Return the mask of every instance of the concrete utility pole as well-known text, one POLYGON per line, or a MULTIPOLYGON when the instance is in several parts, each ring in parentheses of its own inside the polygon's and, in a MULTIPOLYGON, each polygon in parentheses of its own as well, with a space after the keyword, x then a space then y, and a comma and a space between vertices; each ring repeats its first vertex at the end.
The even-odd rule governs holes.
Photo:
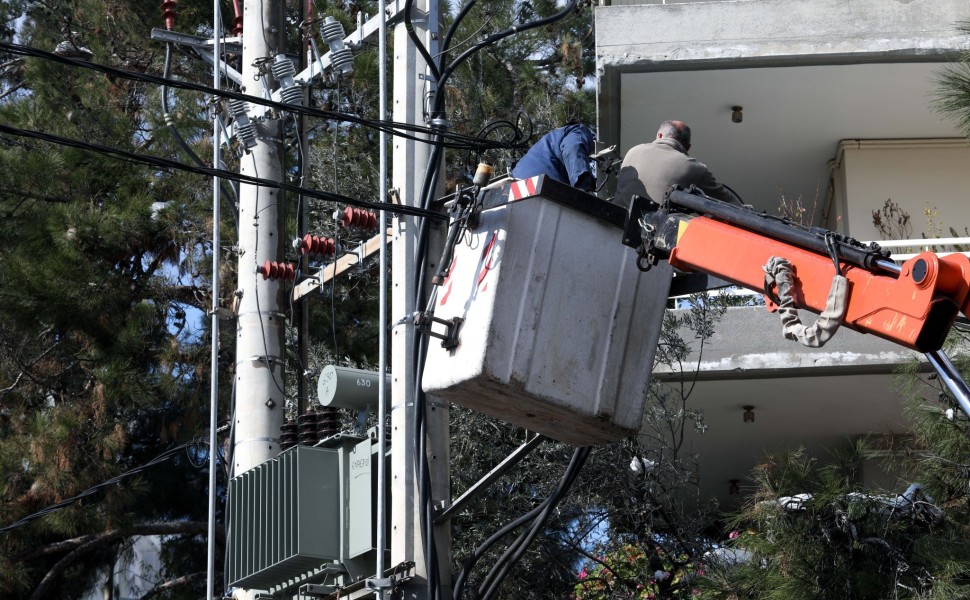
MULTIPOLYGON (((284 416, 283 371, 283 318, 279 281, 265 280, 256 270, 267 261, 282 261, 281 221, 283 196, 279 189, 241 184, 239 191, 239 241, 237 307, 235 441, 233 451, 233 476, 237 476, 278 455, 280 427, 284 416)), ((268 97, 273 78, 267 69, 275 55, 283 51, 282 3, 278 0, 244 0, 244 27, 242 42, 242 92, 251 96, 268 97)), ((257 126, 257 143, 241 159, 240 173, 275 181, 283 178, 278 124, 274 119, 259 120, 263 108, 250 104, 250 118, 257 126)))
MULTIPOLYGON (((417 566, 416 579, 404 587, 404 598, 410 600, 425 599, 426 574, 422 540, 416 456, 417 433, 414 427, 414 386, 413 325, 407 324, 394 328, 391 338, 392 360, 391 419, 392 431, 392 480, 391 565, 413 560, 417 566)), ((425 78, 426 66, 401 22, 394 30, 393 121, 426 125, 425 110, 431 83, 425 78)), ((418 219, 398 216, 394 221, 392 308, 391 322, 424 308, 414 304, 416 268, 414 257, 418 219)), ((395 137, 392 152, 393 187, 399 190, 402 204, 414 206, 420 202, 419 195, 431 148, 426 144, 395 137)), ((448 500, 448 408, 443 406, 427 406, 426 411, 428 421, 430 466, 434 488, 430 493, 435 503, 448 500)), ((438 53, 438 0, 416 0, 412 16, 416 31, 433 57, 438 53)), ((438 542, 439 571, 443 574, 446 587, 450 560, 449 539, 446 528, 436 538, 438 542)), ((439 245, 431 243, 429 274, 433 273, 438 259, 439 245)), ((451 597, 447 587, 441 596, 451 597)))

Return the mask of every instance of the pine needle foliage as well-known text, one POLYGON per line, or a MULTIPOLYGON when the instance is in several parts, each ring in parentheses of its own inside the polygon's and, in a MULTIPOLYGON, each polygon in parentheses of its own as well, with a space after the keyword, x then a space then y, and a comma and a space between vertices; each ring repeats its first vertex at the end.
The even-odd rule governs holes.
MULTIPOLYGON (((947 410, 960 411, 953 400, 916 360, 898 374, 900 393, 906 398, 908 415, 914 424, 911 435, 894 441, 886 467, 904 482, 916 482, 903 493, 861 487, 857 471, 863 459, 871 455, 872 443, 861 439, 853 449, 820 462, 800 448, 770 457, 755 472, 756 491, 734 521, 728 554, 712 562, 709 575, 702 582, 705 598, 790 598, 965 598, 970 591, 970 547, 966 542, 970 524, 967 484, 970 450, 968 420, 961 417, 948 418, 947 410)), ((967 374, 965 359, 960 370, 967 374)))
MULTIPOLYGON (((210 256, 207 181, 181 173, 164 173, 85 151, 6 135, 0 148, 0 459, 5 475, 0 491, 0 527, 41 512, 42 516, 0 534, 0 596, 5 598, 78 597, 92 585, 103 585, 105 569, 121 556, 130 528, 204 519, 206 476, 181 454, 146 474, 84 496, 87 491, 204 432, 208 371, 204 324, 191 322, 208 306, 207 274, 200 267, 210 256), (110 540, 77 554, 77 539, 110 540), (46 508, 79 496, 62 510, 45 512, 46 508), (154 210, 162 202, 172 210, 154 210)), ((135 82, 40 59, 7 58, 17 69, 0 70, 3 87, 12 91, 0 100, 0 121, 13 126, 174 159, 185 158, 160 116, 158 91, 135 82)), ((93 61, 122 69, 160 74, 164 47, 146 42, 151 24, 161 23, 156 3, 77 0, 67 3, 3 3, 8 30, 17 22, 16 41, 50 51, 66 41, 89 51, 93 61)), ((173 561, 158 578, 177 577, 186 566, 173 561)), ((182 549, 204 552, 204 541, 197 538, 182 549)), ((198 594, 184 588, 167 597, 198 594)), ((180 15, 188 26, 194 9, 180 15)), ((192 122, 186 110, 181 122, 192 122)))
MULTIPOLYGON (((965 53, 959 60, 946 66, 937 77, 937 93, 934 103, 937 110, 944 115, 955 119, 966 136, 970 136, 970 53, 965 53)), ((965 21, 957 24, 957 31, 965 35, 970 34, 970 22, 965 21)))

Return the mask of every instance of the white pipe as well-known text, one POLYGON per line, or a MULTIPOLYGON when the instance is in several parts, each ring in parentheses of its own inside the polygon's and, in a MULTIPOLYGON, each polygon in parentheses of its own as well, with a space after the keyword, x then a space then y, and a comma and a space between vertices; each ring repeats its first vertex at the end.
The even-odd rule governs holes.
MULTIPOLYGON (((209 478, 207 560, 207 600, 214 600, 216 495, 217 454, 218 382, 219 319, 218 315, 220 282, 219 278, 220 238, 220 222, 221 180, 217 177, 213 177, 213 210, 211 300, 212 305, 210 330, 211 340, 210 375, 210 425, 209 448, 209 478)), ((220 89, 220 73, 221 41, 222 27, 219 0, 213 0, 214 15, 213 40, 214 56, 218 59, 213 61, 213 89, 220 89)), ((221 123, 218 115, 214 110, 213 117, 213 164, 217 169, 221 163, 221 123)))
MULTIPOLYGON (((386 385, 387 315, 387 216, 385 210, 380 210, 378 220, 380 240, 379 255, 379 307, 378 424, 377 502, 376 513, 376 579, 382 580, 385 568, 385 553, 386 495, 385 490, 386 468, 386 420, 387 416, 386 385)), ((386 107, 387 103, 387 77, 386 68, 387 52, 386 27, 387 12, 381 0, 380 5, 379 47, 378 51, 379 71, 379 104, 378 117, 381 122, 387 121, 386 107)), ((387 198, 387 132, 381 129, 379 140, 379 161, 380 177, 378 198, 384 203, 387 198)), ((379 599, 383 600, 385 594, 383 588, 378 588, 376 594, 379 599)))

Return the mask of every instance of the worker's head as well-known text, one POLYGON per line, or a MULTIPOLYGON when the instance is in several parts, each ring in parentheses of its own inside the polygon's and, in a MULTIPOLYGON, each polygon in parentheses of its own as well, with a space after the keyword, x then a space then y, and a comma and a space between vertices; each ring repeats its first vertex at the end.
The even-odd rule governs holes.
POLYGON ((691 145, 691 130, 684 122, 675 120, 667 120, 662 123, 658 129, 657 134, 657 139, 661 139, 666 138, 675 140, 684 146, 685 150, 689 150, 691 145))

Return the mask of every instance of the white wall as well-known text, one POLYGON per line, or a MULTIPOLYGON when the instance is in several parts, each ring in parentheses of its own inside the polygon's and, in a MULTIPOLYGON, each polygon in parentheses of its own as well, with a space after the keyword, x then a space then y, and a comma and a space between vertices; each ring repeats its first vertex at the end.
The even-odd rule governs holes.
POLYGON ((889 198, 910 216, 911 234, 892 236, 898 239, 929 237, 951 237, 950 226, 957 231, 956 236, 967 236, 966 230, 970 225, 970 147, 964 139, 947 140, 854 140, 841 142, 834 164, 835 197, 833 217, 842 217, 837 229, 861 240, 885 239, 873 225, 872 212, 881 209, 889 198))

